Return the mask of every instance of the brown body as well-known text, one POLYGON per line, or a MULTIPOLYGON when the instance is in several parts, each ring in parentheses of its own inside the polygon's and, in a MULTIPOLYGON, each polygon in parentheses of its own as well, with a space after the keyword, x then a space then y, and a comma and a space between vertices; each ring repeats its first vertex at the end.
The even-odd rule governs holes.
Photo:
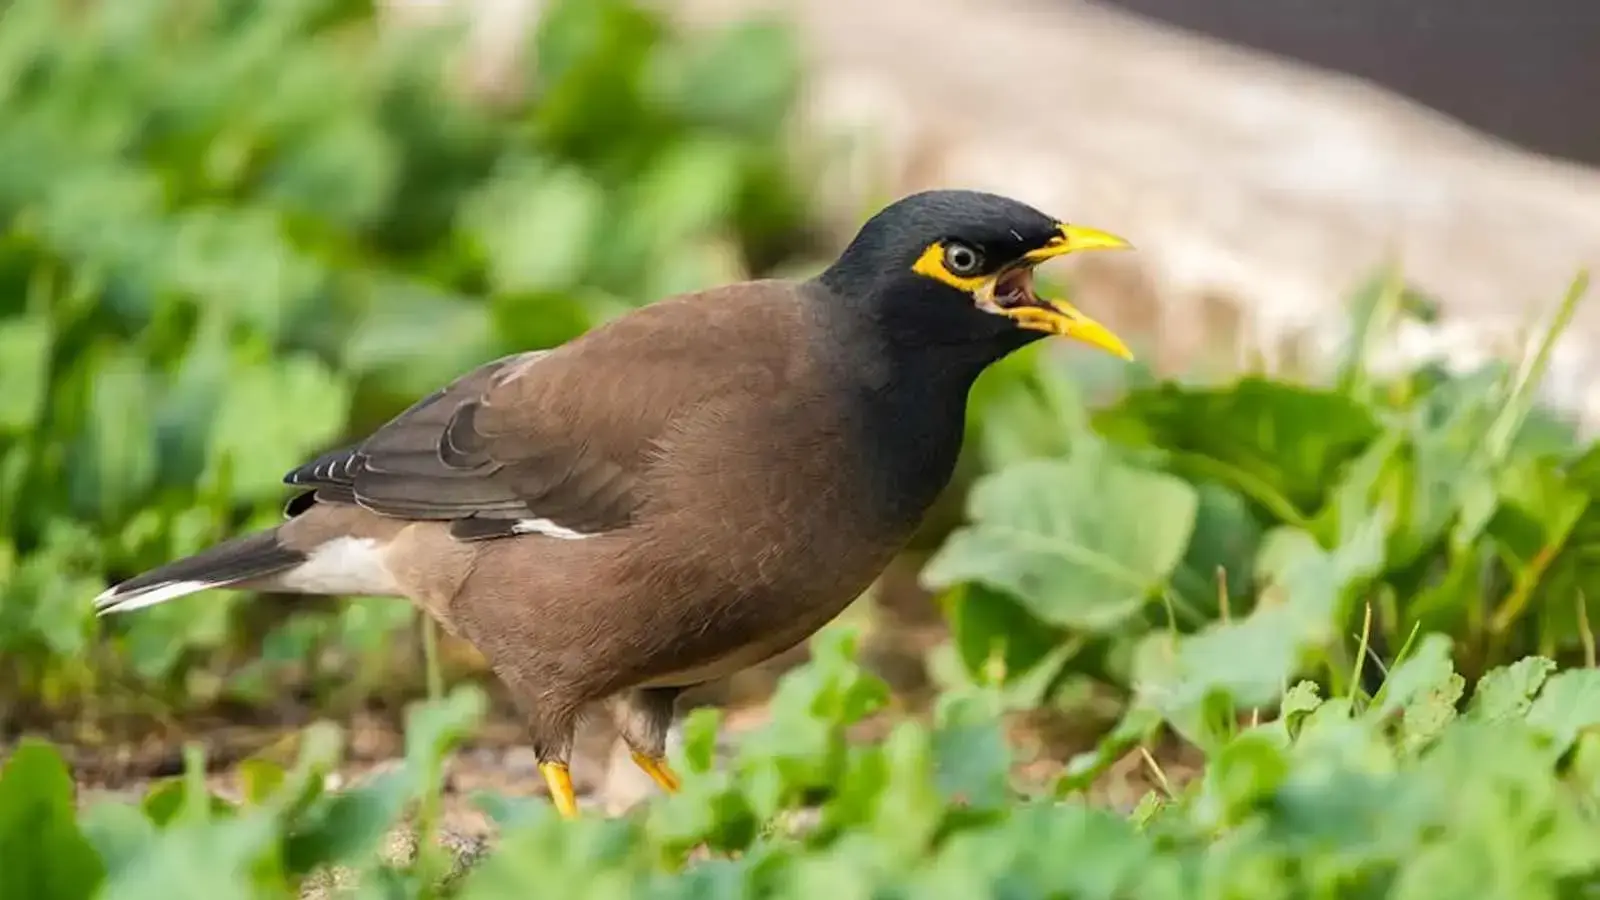
MULTIPOLYGON (((767 282, 664 301, 550 351, 515 356, 468 375, 429 409, 430 435, 441 435, 463 402, 482 401, 473 423, 500 469, 481 477, 508 485, 557 485, 529 504, 567 499, 571 520, 593 530, 581 540, 536 533, 461 541, 446 520, 409 521, 347 502, 316 502, 279 529, 280 542, 307 555, 336 537, 373 537, 397 589, 484 653, 531 718, 541 752, 562 753, 574 719, 585 705, 631 688, 683 688, 749 666, 801 642, 867 588, 915 527, 915 519, 861 518, 873 485, 861 483, 860 444, 838 406, 872 387, 870 372, 843 372, 813 332, 822 326, 795 284, 767 282), (627 376, 607 379, 599 395, 589 380, 606 370, 605 360, 627 360, 627 376)), ((424 473, 401 495, 413 503, 433 486, 424 473)), ((452 482, 445 509, 467 493, 452 482)), ((258 586, 294 587, 292 574, 258 586)))
POLYGON ((807 282, 757 281, 669 299, 621 317, 556 349, 513 355, 478 368, 413 406, 360 442, 290 471, 285 481, 300 488, 279 528, 230 541, 126 580, 97 598, 102 613, 136 609, 215 586, 338 595, 403 594, 483 652, 526 712, 541 768, 563 814, 576 812, 566 766, 576 717, 592 702, 607 700, 639 764, 667 790, 677 782, 661 758, 678 691, 755 663, 802 641, 864 590, 905 542, 950 476, 960 447, 968 390, 986 365, 1047 334, 1069 335, 1127 356, 1116 337, 1065 303, 1040 298, 1032 291, 1031 267, 1074 250, 1127 246, 1112 235, 1065 224, 1008 198, 974 192, 936 191, 905 198, 874 216, 829 269, 807 282))

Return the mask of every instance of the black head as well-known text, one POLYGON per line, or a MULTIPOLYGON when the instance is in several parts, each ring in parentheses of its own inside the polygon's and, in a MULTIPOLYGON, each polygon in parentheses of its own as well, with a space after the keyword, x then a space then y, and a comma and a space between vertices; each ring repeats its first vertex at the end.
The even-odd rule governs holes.
POLYGON ((1132 355, 1116 336, 1063 301, 1040 298, 1034 291, 1032 268, 1050 258, 1084 250, 1128 247, 1126 241, 1093 229, 1067 225, 1023 203, 995 194, 958 190, 940 190, 915 194, 894 202, 869 219, 837 261, 817 278, 833 296, 869 315, 894 340, 911 343, 982 346, 999 356, 1049 334, 1073 337, 1128 359, 1132 355))

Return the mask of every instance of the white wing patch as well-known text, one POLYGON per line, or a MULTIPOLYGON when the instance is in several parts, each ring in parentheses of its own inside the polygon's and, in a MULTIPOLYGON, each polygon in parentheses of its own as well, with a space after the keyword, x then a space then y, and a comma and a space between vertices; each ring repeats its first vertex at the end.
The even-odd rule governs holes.
POLYGON ((275 576, 271 581, 290 591, 311 594, 337 595, 394 596, 402 593, 385 562, 386 546, 371 538, 339 537, 321 544, 309 553, 306 561, 275 576))
POLYGON ((558 525, 549 519, 538 518, 519 519, 513 526, 513 534, 537 534, 567 540, 580 540, 593 536, 558 525))

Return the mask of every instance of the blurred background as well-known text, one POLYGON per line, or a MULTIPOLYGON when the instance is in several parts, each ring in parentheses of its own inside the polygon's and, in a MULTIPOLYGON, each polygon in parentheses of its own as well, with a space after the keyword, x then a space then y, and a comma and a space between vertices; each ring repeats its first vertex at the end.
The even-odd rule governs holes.
MULTIPOLYGON (((0 10, 0 742, 35 731, 61 742, 90 786, 122 791, 180 768, 182 741, 203 739, 221 767, 326 716, 352 725, 355 759, 375 764, 396 755, 399 710, 426 690, 419 621, 400 600, 321 601, 212 593, 97 622, 89 602, 109 582, 279 517, 282 474, 308 456, 372 428, 450 376, 501 353, 556 344, 628 309, 671 293, 741 278, 814 272, 885 201, 922 187, 961 186, 999 191, 1134 241, 1140 252, 1060 264, 1047 273, 1141 351, 1134 368, 1069 349, 1010 360, 979 385, 963 473, 914 547, 847 616, 865 630, 864 656, 914 715, 940 687, 1002 669, 1035 764, 1046 771, 1114 725, 1133 690, 1140 643, 1169 623, 1188 631, 1251 609, 1264 534, 1282 524, 1315 530, 1338 473, 1435 386, 1487 371, 1474 410, 1521 409, 1529 368, 1504 367, 1555 320, 1561 336, 1538 357, 1537 459, 1581 460, 1595 416, 1595 312, 1558 305, 1579 270, 1600 262, 1600 6, 1573 0, 1504 4, 1411 0, 1407 4, 1036 0, 547 0, 146 0, 136 3, 12 0, 0 10), (1130 449, 1150 477, 1182 478, 1185 525, 1172 546, 1097 548, 1150 563, 1130 603, 1065 603, 951 550, 969 487, 1037 458, 1064 458, 1091 433, 1130 449), (1243 370, 1257 375, 1249 390, 1215 388, 1243 370), (1236 432, 1255 436, 1243 457, 1223 445, 1236 432)), ((1536 650, 1583 655, 1589 601, 1569 601, 1586 568, 1558 551, 1600 531, 1575 474, 1575 512, 1506 519, 1483 551, 1498 567, 1472 602, 1443 591, 1444 523, 1391 539, 1384 563, 1397 645, 1416 621, 1460 635, 1468 666, 1536 650)), ((539 790, 515 717, 504 709, 466 757, 470 778, 539 790)), ((804 649, 695 695, 729 708, 728 728, 758 720, 773 681, 804 649)), ((597 723, 574 772, 584 788, 625 798, 643 789, 626 764, 608 781, 611 735, 597 723)), ((1464 472, 1417 451, 1403 483, 1413 513, 1464 472)), ((442 669, 450 681, 486 677, 471 649, 446 641, 442 669)), ((1063 493, 1067 507, 1116 504, 1063 493)), ((1094 519, 1089 533, 1127 531, 1094 519)))

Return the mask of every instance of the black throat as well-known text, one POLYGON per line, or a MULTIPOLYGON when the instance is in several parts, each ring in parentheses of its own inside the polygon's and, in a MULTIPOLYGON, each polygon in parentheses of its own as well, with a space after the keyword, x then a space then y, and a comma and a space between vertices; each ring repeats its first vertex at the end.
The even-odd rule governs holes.
POLYGON ((856 465, 864 512, 871 512, 881 526, 910 534, 952 477, 963 441, 969 392, 974 382, 987 366, 1042 335, 1017 329, 1004 320, 971 307, 964 297, 965 308, 948 305, 949 298, 906 296, 899 302, 853 302, 820 283, 813 285, 821 360, 832 370, 842 418, 859 455, 856 465), (946 316, 930 315, 930 302, 956 312, 946 316))

